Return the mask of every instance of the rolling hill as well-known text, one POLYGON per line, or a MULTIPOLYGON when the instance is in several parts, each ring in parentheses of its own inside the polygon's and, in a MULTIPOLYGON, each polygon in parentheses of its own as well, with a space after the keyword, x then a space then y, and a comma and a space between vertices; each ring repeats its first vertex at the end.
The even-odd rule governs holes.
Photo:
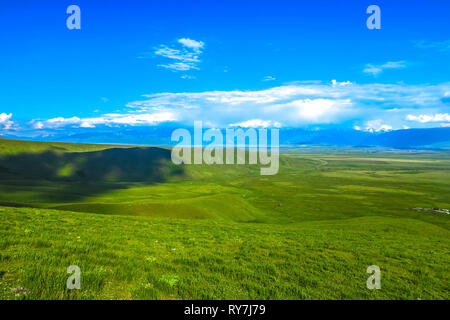
POLYGON ((420 211, 413 208, 450 208, 449 193, 450 153, 444 152, 355 152, 287 151, 281 154, 279 174, 261 177, 258 165, 192 165, 176 166, 170 162, 170 150, 164 148, 0 140, 0 299, 349 299, 448 299, 450 229, 449 216, 433 211, 420 211), (65 288, 68 265, 79 265, 82 271, 82 289, 70 291, 65 288), (382 290, 368 290, 366 267, 376 264, 382 269, 382 290))

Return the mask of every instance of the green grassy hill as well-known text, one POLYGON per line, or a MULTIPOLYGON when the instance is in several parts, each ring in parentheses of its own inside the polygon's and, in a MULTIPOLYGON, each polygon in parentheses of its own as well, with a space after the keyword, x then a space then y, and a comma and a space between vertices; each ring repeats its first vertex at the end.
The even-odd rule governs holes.
POLYGON ((447 271, 450 260, 450 215, 412 208, 450 208, 450 153, 354 153, 286 152, 281 155, 279 174, 272 176, 261 176, 257 165, 207 165, 175 166, 170 159, 170 150, 160 148, 0 140, 0 299, 111 299, 258 299, 351 299, 448 299, 450 279, 447 271), (65 290, 67 266, 76 264, 82 269, 82 290, 65 290), (378 264, 382 271, 382 289, 373 291, 366 289, 366 267, 378 264), (26 288, 26 293, 17 295, 11 290, 18 287, 26 288))

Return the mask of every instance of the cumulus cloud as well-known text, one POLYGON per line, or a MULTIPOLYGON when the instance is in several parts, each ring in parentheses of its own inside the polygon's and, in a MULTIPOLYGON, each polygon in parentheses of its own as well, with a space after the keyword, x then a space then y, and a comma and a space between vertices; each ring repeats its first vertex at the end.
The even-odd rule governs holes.
POLYGON ((316 124, 333 122, 333 120, 338 114, 342 114, 349 110, 352 106, 352 103, 350 99, 329 99, 320 98, 316 99, 300 99, 287 103, 276 104, 266 108, 267 111, 271 111, 270 114, 276 114, 280 113, 288 114, 290 117, 290 122, 295 121, 299 123, 312 123, 316 124))
MULTIPOLYGON (((35 128, 58 128, 66 126, 79 127, 93 127, 99 125, 152 125, 170 121, 175 121, 189 125, 198 119, 208 123, 210 127, 246 126, 263 127, 275 127, 280 125, 287 127, 351 123, 363 130, 375 132, 401 128, 413 120, 423 127, 427 121, 417 121, 429 114, 435 115, 444 114, 449 108, 442 98, 450 91, 450 83, 435 85, 379 84, 359 84, 346 81, 331 81, 327 83, 315 82, 301 82, 274 87, 263 90, 247 90, 184 92, 165 92, 145 95, 139 100, 129 102, 124 110, 113 114, 106 114, 91 118, 68 117, 64 118, 58 117, 47 120, 37 120, 33 122, 35 128), (423 116, 413 116, 418 111, 423 116)), ((446 122, 445 117, 436 117, 435 121, 446 122)))
POLYGON ((170 63, 161 64, 157 65, 175 72, 180 71, 199 70, 198 64, 200 63, 200 56, 204 47, 204 42, 190 39, 186 38, 180 38, 177 42, 180 46, 177 48, 172 48, 166 45, 161 45, 155 49, 154 54, 165 58, 169 59, 170 63))
MULTIPOLYGON (((218 126, 258 119, 265 121, 273 120, 288 126, 311 124, 338 123, 347 119, 362 119, 367 121, 385 117, 390 119, 397 118, 399 122, 404 121, 407 114, 416 109, 439 108, 443 109, 447 108, 442 99, 449 90, 450 84, 432 85, 376 84, 357 84, 346 81, 342 82, 332 81, 331 84, 317 83, 303 83, 284 85, 263 90, 249 91, 211 91, 199 92, 163 93, 144 95, 145 99, 128 103, 127 107, 145 112, 151 112, 155 110, 170 110, 176 113, 180 119, 188 121, 207 119, 213 122, 218 126)), ((399 123, 398 128, 405 123, 399 123)))
POLYGON ((365 68, 363 70, 364 73, 367 73, 373 75, 371 76, 376 76, 383 72, 384 70, 389 69, 398 69, 407 67, 405 61, 396 61, 392 62, 390 61, 383 64, 373 65, 375 64, 366 64, 365 68))
POLYGON ((373 132, 377 132, 384 131, 384 132, 393 130, 393 127, 389 125, 385 124, 383 124, 383 120, 379 119, 375 120, 367 121, 364 130, 366 131, 373 132))
POLYGON ((6 130, 8 130, 12 128, 14 124, 14 121, 10 120, 12 119, 12 113, 7 114, 5 113, 1 113, 0 116, 0 128, 6 130))

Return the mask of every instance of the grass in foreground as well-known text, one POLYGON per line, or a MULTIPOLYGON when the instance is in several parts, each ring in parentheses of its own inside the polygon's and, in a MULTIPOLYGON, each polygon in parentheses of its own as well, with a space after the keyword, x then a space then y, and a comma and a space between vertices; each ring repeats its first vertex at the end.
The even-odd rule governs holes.
POLYGON ((265 299, 449 299, 449 231, 431 224, 415 220, 375 217, 366 217, 335 221, 307 222, 290 226, 217 222, 212 220, 160 219, 141 217, 124 217, 21 208, 0 208, 0 247, 1 299, 265 299), (66 290, 66 268, 70 265, 79 265, 82 273, 82 290, 66 290), (373 264, 379 265, 382 272, 382 289, 370 291, 366 287, 366 268, 373 264), (25 295, 15 296, 11 289, 20 286, 31 291, 25 295))

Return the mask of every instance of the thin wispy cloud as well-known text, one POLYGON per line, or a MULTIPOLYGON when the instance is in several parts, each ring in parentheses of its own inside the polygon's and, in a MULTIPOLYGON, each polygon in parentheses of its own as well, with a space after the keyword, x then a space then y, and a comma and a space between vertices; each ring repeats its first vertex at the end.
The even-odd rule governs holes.
POLYGON ((83 118, 75 117, 67 118, 59 117, 46 120, 32 120, 30 123, 34 129, 53 129, 67 127, 93 128, 99 125, 115 126, 120 125, 155 125, 162 122, 174 121, 176 119, 175 115, 169 112, 156 112, 152 113, 145 113, 105 114, 99 117, 83 118))
POLYGON ((417 48, 426 49, 431 49, 443 52, 450 52, 450 40, 438 41, 429 41, 421 40, 419 41, 415 41, 414 44, 417 48))
POLYGON ((173 48, 166 45, 161 45, 155 48, 154 54, 156 55, 170 60, 169 63, 158 64, 159 67, 162 67, 175 72, 182 71, 199 70, 198 64, 202 61, 199 58, 202 53, 204 46, 204 42, 186 38, 182 38, 177 40, 178 48, 173 48))
POLYGON ((277 128, 282 126, 279 122, 269 120, 253 119, 251 120, 250 120, 238 123, 229 124, 230 127, 254 128, 264 128, 273 127, 277 128))
POLYGON ((181 78, 184 79, 195 79, 196 77, 195 76, 184 74, 186 75, 182 75, 181 78))
POLYGON ((364 67, 363 72, 369 74, 373 76, 377 76, 387 69, 397 69, 406 68, 406 62, 404 61, 391 61, 381 64, 366 64, 365 69, 364 67))
POLYGON ((263 81, 272 81, 276 80, 276 78, 272 76, 265 76, 263 79, 263 81))

